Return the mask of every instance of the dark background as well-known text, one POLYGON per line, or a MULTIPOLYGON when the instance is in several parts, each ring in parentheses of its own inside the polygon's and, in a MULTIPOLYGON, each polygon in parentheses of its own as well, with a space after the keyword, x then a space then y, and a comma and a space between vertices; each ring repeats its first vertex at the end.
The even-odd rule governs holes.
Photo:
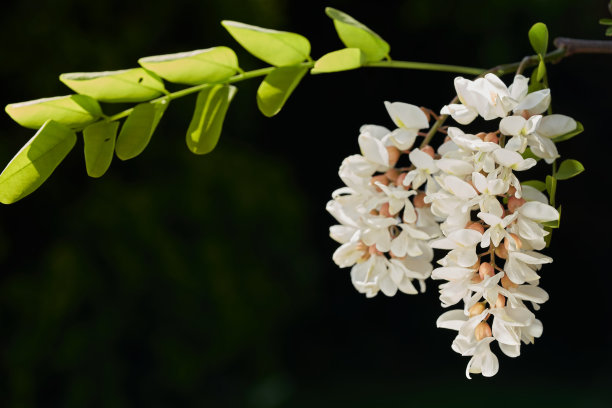
MULTIPOLYGON (((558 201, 563 204, 562 228, 555 233, 548 253, 556 262, 543 268, 541 285, 551 297, 537 314, 545 326, 544 335, 513 360, 497 350, 501 370, 494 378, 465 379, 467 359, 449 349, 454 333, 434 327, 441 311, 434 281, 424 295, 365 298, 352 288, 348 269, 338 269, 330 258, 337 245, 327 235, 333 219, 323 210, 332 190, 342 185, 336 173, 342 158, 357 152, 357 131, 363 122, 392 126, 382 101, 403 101, 438 109, 453 97, 453 74, 383 69, 367 69, 331 75, 307 76, 278 117, 267 119, 258 112, 254 99, 259 80, 240 82, 217 149, 206 157, 189 154, 183 139, 196 97, 173 101, 146 151, 133 161, 115 161, 101 180, 86 177, 81 141, 41 189, 20 202, 0 209, 0 407, 292 407, 509 406, 606 407, 612 403, 609 209, 611 85, 612 56, 575 56, 549 68, 554 110, 577 118, 587 130, 581 135, 559 146, 562 156, 581 160, 588 169, 582 176, 559 184, 558 201)), ((114 70, 135 66, 138 57, 225 45, 236 50, 244 70, 265 66, 240 48, 218 23, 224 18, 301 33, 311 39, 313 59, 342 46, 322 9, 328 5, 344 10, 371 27, 391 44, 391 56, 400 59, 487 67, 518 60, 531 52, 526 31, 538 20, 546 23, 552 36, 605 39, 598 18, 609 17, 605 1, 538 0, 458 1, 347 1, 231 0, 137 2, 48 0, 5 3, 0 18, 0 79, 2 104, 70 93, 56 78, 63 72, 114 70)), ((4 166, 33 133, 0 116, 0 163, 4 166)))

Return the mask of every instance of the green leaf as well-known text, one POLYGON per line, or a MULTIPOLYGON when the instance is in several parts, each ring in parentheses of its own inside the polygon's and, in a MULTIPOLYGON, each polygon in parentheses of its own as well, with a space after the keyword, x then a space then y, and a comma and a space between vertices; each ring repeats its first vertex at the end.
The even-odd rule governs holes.
POLYGON ((147 146, 155 129, 168 105, 168 101, 166 99, 155 103, 143 103, 135 106, 123 125, 116 142, 115 150, 117 157, 122 160, 127 160, 138 156, 147 146))
POLYGON ((605 33, 606 36, 612 36, 612 27, 611 27, 607 28, 607 29, 605 33))
POLYGON ((378 61, 387 56, 390 50, 389 44, 373 31, 349 15, 334 8, 328 7, 324 10, 328 16, 334 20, 334 24, 338 35, 347 48, 359 48, 364 54, 367 61, 378 61))
POLYGON ((4 108, 10 117, 22 126, 34 129, 39 129, 47 120, 51 119, 57 122, 72 128, 76 128, 84 126, 97 120, 102 114, 101 108, 96 100, 86 95, 70 95, 57 97, 39 99, 25 102, 9 104, 4 108))
POLYGON ((531 27, 528 33, 530 43, 537 54, 545 55, 547 51, 548 41, 548 31, 546 25, 540 22, 538 22, 531 27))
POLYGON ((100 121, 86 127, 83 131, 84 149, 86 167, 88 175, 95 178, 100 177, 106 172, 110 165, 114 154, 115 144, 119 122, 114 122, 100 121))
POLYGON ((550 198, 551 203, 553 201, 555 196, 557 183, 557 179, 551 175, 547 175, 546 178, 546 189, 550 198))
POLYGON ((256 57, 274 66, 284 66, 295 65, 309 58, 311 47, 309 41, 304 37, 295 33, 272 30, 233 21, 224 20, 221 23, 235 40, 239 43, 249 52, 256 57))
POLYGON ((552 228, 550 229, 555 229, 560 227, 560 223, 561 213, 562 208, 560 205, 557 209, 557 210, 559 214, 559 218, 556 220, 544 222, 541 224, 545 227, 552 228))
POLYGON ((220 136, 224 119, 230 103, 237 91, 236 87, 229 85, 223 85, 219 84, 206 88, 199 92, 193 116, 186 135, 186 142, 189 149, 196 154, 206 154, 213 150, 217 144, 220 136))
POLYGON ((536 78, 538 82, 542 80, 546 74, 546 68, 545 63, 543 59, 542 55, 540 55, 540 61, 538 65, 537 70, 536 78))
POLYGON ((556 137, 551 140, 556 143, 559 142, 568 140, 583 132, 584 130, 583 126, 580 122, 576 121, 577 125, 576 129, 572 131, 562 135, 556 137))
POLYGON ((563 161, 559 167, 559 169, 556 174, 556 178, 559 180, 566 180, 574 177, 581 173, 585 170, 583 166, 578 160, 568 159, 563 161))
POLYGON ((599 19, 599 24, 606 25, 612 25, 612 19, 610 18, 599 19))
POLYGON ((542 192, 547 189, 546 184, 547 183, 537 180, 527 180, 529 181, 521 182, 521 185, 525 185, 530 186, 536 189, 541 192, 542 192))
POLYGON ((357 48, 346 48, 340 50, 334 51, 324 55, 316 61, 311 71, 312 74, 336 72, 354 69, 361 67, 365 62, 365 57, 362 51, 357 48))
POLYGON ((210 82, 220 82, 234 75, 239 71, 238 60, 233 50, 227 47, 220 46, 211 48, 178 53, 140 58, 138 61, 140 65, 169 81, 175 83, 194 85, 210 82))
POLYGON ((52 120, 48 120, 17 154, 9 163, 0 175, 0 202, 7 204, 13 203, 32 193, 50 176, 55 169, 73 148, 76 142, 76 133, 67 127, 52 120))
POLYGON ((278 113, 284 105, 291 94, 305 74, 308 70, 308 67, 296 66, 291 67, 281 67, 277 68, 268 74, 259 86, 257 93, 257 103, 258 107, 263 114, 268 117, 272 117, 278 113))
POLYGON ((115 103, 126 102, 139 102, 149 100, 157 97, 165 93, 164 83, 157 75, 142 68, 134 68, 125 70, 98 72, 76 73, 66 73, 60 75, 60 80, 70 88, 80 94, 89 96, 103 102, 115 103))
POLYGON ((541 160, 541 158, 535 155, 529 147, 525 149, 525 150, 522 154, 523 159, 526 159, 531 158, 537 161, 541 160))

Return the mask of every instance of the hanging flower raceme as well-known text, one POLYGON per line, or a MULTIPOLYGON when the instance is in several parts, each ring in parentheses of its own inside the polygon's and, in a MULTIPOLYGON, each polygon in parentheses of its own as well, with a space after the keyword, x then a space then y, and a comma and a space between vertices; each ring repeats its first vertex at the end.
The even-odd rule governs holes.
MULTIPOLYGON (((550 104, 550 89, 543 89, 528 93, 528 79, 518 74, 508 88, 496 75, 488 74, 473 81, 459 77, 454 81, 460 103, 443 106, 441 113, 452 116, 460 124, 470 123, 479 116, 488 121, 499 120, 494 131, 469 134, 456 127, 441 129, 448 136, 435 152, 430 146, 414 147, 419 131, 429 126, 425 112, 415 106, 402 103, 385 103, 391 118, 398 127, 392 131, 380 126, 364 125, 358 139, 362 154, 348 157, 341 165, 339 173, 346 186, 334 192, 327 208, 340 224, 330 228, 331 237, 342 244, 332 258, 341 267, 351 267, 352 282, 358 291, 371 298, 381 291, 389 297, 398 292, 417 293, 412 280, 418 280, 423 290, 426 277, 445 281, 439 286, 441 305, 447 309, 462 303, 461 307, 446 311, 437 320, 437 326, 458 331, 451 349, 469 358, 466 375, 477 372, 490 377, 498 372, 499 362, 491 347, 496 344, 508 357, 518 357, 522 343, 531 343, 542 334, 543 326, 534 313, 549 296, 539 285, 539 271, 543 264, 551 263, 553 259, 538 252, 545 248, 551 225, 558 225, 560 214, 545 195, 531 183, 522 183, 516 175, 534 167, 540 158, 551 164, 560 156, 555 143, 577 129, 577 122, 565 115, 544 115, 550 104), (440 267, 432 268, 433 249, 449 251, 437 262, 440 267)), ((554 176, 546 184, 554 199, 554 176)))
POLYGON ((420 108, 409 104, 385 102, 385 105, 393 121, 398 127, 392 131, 382 126, 370 125, 362 126, 358 140, 362 155, 351 155, 343 161, 338 174, 347 186, 334 192, 326 208, 340 224, 330 227, 330 236, 341 244, 332 257, 339 267, 351 267, 351 280, 356 289, 368 297, 373 297, 380 291, 391 297, 399 291, 409 294, 418 294, 413 281, 418 281, 421 292, 425 290, 425 280, 430 276, 432 269, 433 250, 427 243, 440 235, 438 224, 424 200, 426 191, 438 189, 432 176, 438 172, 431 148, 413 149, 419 130, 429 127, 427 116, 420 108), (407 155, 410 161, 404 166, 398 166, 399 161, 407 155))

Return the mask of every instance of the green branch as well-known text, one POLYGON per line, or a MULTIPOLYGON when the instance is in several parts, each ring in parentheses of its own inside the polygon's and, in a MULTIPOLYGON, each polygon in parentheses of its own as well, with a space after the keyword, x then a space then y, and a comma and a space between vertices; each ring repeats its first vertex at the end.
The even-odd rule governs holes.
POLYGON ((451 65, 432 63, 428 63, 408 61, 401 61, 392 60, 388 61, 371 62, 364 65, 366 67, 379 67, 388 68, 411 69, 419 70, 438 71, 477 75, 485 71, 485 69, 479 68, 451 65))

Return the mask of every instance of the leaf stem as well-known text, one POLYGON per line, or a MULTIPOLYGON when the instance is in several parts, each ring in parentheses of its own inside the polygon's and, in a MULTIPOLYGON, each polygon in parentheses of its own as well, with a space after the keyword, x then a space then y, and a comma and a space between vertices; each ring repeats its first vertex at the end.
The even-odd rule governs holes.
POLYGON ((412 69, 420 70, 439 71, 458 73, 477 75, 486 70, 479 68, 461 66, 432 63, 428 63, 409 61, 387 60, 386 61, 370 62, 365 64, 364 67, 380 67, 389 68, 412 69))
MULTIPOLYGON (((271 66, 273 67, 268 67, 240 73, 233 76, 223 81, 200 84, 177 91, 149 101, 149 103, 156 103, 165 100, 174 100, 190 94, 196 93, 208 87, 218 84, 229 84, 256 77, 264 76, 276 69, 277 67, 271 66)), ((111 121, 118 120, 130 115, 134 108, 130 108, 111 116, 106 120, 111 121)), ((315 64, 312 62, 305 62, 300 65, 306 67, 311 67, 315 64)))

